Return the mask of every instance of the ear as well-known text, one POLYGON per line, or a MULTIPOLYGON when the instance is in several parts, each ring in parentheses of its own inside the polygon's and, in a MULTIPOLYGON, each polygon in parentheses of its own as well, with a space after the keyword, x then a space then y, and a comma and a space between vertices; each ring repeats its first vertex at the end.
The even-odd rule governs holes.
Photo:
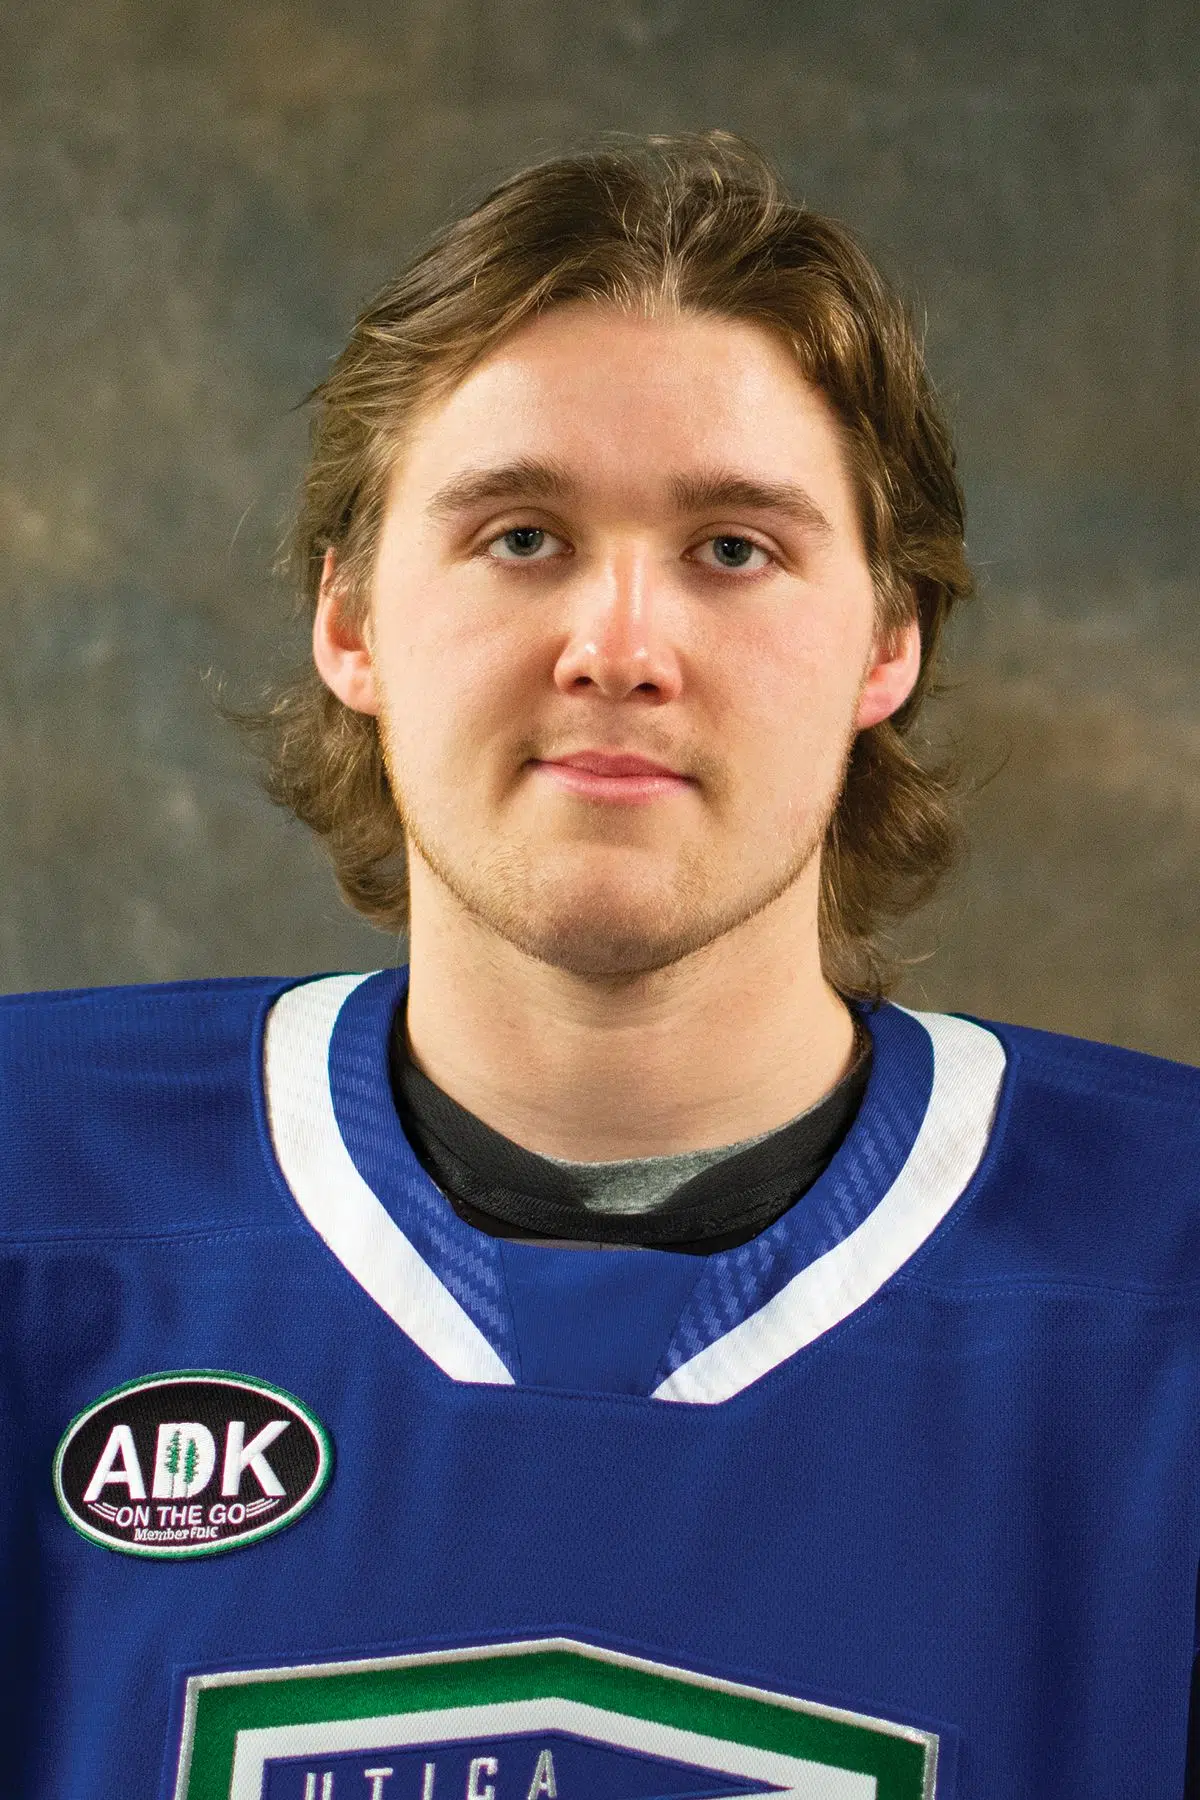
POLYGON ((920 672, 921 650, 919 626, 915 619, 910 619, 898 630, 876 639, 872 661, 867 670, 860 693, 855 719, 855 730, 863 730, 880 723, 899 709, 912 692, 920 672))
POLYGON ((317 607, 313 625, 312 646, 315 667, 326 685, 349 709, 376 716, 379 710, 369 637, 365 625, 347 616, 342 588, 338 578, 333 549, 326 549, 317 607))

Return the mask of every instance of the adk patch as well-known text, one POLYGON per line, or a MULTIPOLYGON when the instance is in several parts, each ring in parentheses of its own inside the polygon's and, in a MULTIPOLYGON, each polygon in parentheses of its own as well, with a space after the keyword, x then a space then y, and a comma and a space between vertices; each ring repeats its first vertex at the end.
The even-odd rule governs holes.
POLYGON ((188 1680, 174 1800, 723 1800, 767 1794, 794 1800, 950 1800, 950 1790, 939 1778, 939 1737, 934 1732, 709 1678, 563 1638, 425 1655, 197 1675, 188 1680))
POLYGON ((165 1371, 134 1380, 101 1396, 72 1421, 58 1447, 54 1462, 54 1487, 60 1507, 71 1524, 91 1541, 128 1554, 164 1558, 197 1557, 252 1543, 295 1521, 321 1495, 332 1469, 332 1445, 322 1425, 296 1398, 266 1383, 224 1370, 165 1371))

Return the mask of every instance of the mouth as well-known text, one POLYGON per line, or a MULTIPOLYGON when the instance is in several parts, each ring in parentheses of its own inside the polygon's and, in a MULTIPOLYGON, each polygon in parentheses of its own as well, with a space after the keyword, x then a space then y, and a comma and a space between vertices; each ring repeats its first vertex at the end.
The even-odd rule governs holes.
POLYGON ((666 766, 633 754, 595 751, 583 751, 560 758, 534 761, 531 766, 538 777, 552 782, 561 790, 592 801, 622 804, 646 804, 693 786, 691 780, 666 766))

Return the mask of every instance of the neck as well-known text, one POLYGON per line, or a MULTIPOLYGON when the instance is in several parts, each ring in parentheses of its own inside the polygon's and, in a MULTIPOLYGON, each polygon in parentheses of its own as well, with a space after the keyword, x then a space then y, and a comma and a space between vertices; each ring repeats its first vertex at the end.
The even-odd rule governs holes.
POLYGON ((820 1100, 849 1069, 854 1047, 849 1010, 821 975, 816 928, 816 868, 751 921, 677 964, 618 984, 586 980, 530 958, 453 905, 429 904, 424 881, 414 884, 407 1019, 410 1051, 418 1067, 451 1097, 501 1134, 538 1153, 586 1162, 661 1155, 734 1143, 780 1126, 820 1100))

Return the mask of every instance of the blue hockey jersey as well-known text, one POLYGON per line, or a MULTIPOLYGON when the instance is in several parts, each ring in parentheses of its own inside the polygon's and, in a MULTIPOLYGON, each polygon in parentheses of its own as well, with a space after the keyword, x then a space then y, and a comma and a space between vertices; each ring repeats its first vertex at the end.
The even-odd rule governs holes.
POLYGON ((885 1006, 865 1015, 875 1050, 863 1107, 828 1168, 797 1204, 750 1242, 711 1254, 565 1248, 487 1236, 457 1216, 405 1142, 388 1079, 388 1032, 406 977, 395 971, 302 981, 239 981, 16 998, 0 1002, 0 1556, 0 1792, 11 1800, 682 1800, 766 1793, 829 1800, 1182 1800, 1200 1556, 1200 1073, 1058 1036, 885 1006))

